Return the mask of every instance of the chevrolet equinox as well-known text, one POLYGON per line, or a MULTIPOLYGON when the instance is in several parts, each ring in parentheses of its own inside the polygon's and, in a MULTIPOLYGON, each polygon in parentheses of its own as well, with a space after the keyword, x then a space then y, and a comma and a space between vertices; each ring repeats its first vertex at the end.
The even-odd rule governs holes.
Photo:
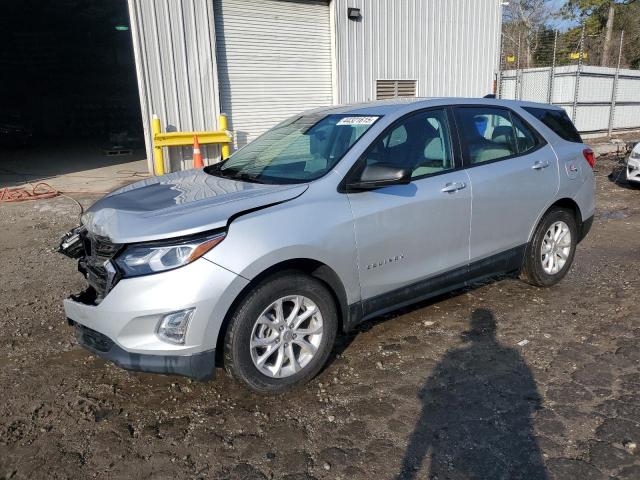
POLYGON ((82 217, 81 225, 64 236, 59 250, 77 260, 89 287, 64 301, 66 315, 82 346, 122 367, 141 371, 184 375, 198 379, 212 378, 217 363, 255 392, 277 393, 312 379, 327 361, 337 334, 377 315, 496 275, 514 273, 535 286, 548 287, 560 281, 570 268, 577 245, 591 228, 594 212, 594 157, 561 107, 517 101, 450 98, 399 100, 318 109, 296 115, 269 130, 224 161, 205 167, 148 179, 118 189, 95 203, 82 217))

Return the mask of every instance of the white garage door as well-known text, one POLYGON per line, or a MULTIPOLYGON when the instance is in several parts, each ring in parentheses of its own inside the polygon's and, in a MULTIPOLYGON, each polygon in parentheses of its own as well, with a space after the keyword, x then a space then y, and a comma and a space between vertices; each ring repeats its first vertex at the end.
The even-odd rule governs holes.
POLYGON ((331 38, 328 1, 256 0, 214 0, 217 57, 221 110, 229 116, 239 146, 243 145, 287 117, 308 108, 330 105, 332 101, 331 56, 331 38))

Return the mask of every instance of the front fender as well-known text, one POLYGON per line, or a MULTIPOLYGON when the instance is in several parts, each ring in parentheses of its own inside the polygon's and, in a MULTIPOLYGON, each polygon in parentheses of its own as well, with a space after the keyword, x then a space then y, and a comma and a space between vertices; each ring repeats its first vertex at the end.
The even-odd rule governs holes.
POLYGON ((313 260, 326 265, 336 273, 344 287, 348 303, 352 304, 360 300, 360 292, 357 268, 357 255, 351 210, 346 196, 334 192, 328 198, 308 192, 299 198, 236 218, 230 225, 225 240, 206 254, 205 258, 249 280, 253 279, 273 266, 290 260, 303 259, 313 260))

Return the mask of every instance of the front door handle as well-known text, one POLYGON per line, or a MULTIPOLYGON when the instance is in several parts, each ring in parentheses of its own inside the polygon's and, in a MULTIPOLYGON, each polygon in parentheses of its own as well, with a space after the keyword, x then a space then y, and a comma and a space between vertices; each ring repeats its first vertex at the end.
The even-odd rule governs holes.
POLYGON ((549 166, 550 164, 551 163, 547 160, 543 160, 545 161, 535 161, 531 168, 535 170, 540 170, 545 168, 549 166))
POLYGON ((452 193, 462 189, 466 188, 466 184, 463 182, 450 182, 445 184, 445 186, 440 190, 444 193, 452 193))

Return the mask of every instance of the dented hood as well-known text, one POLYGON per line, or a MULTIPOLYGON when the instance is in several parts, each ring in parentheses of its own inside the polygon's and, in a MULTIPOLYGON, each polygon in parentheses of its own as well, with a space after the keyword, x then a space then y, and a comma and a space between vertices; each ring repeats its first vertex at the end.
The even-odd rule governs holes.
POLYGON ((214 229, 225 227, 230 217, 246 211, 293 199, 305 191, 308 185, 276 185, 251 183, 212 176, 199 169, 178 172, 137 182, 112 192, 92 205, 82 217, 82 222, 90 233, 105 237, 116 244, 156 240, 193 234, 214 229))

